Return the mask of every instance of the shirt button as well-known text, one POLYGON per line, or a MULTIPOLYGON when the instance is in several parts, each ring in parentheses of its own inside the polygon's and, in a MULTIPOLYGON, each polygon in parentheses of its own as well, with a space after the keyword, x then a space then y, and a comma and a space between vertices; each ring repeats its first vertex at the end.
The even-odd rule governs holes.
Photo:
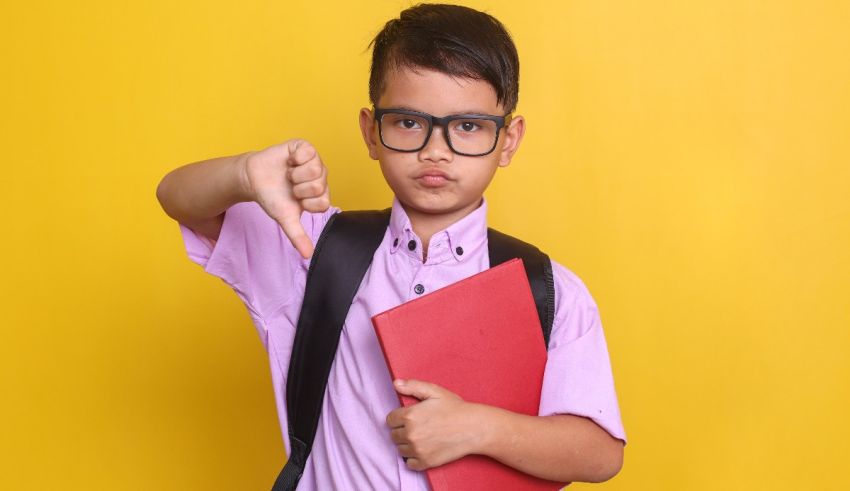
POLYGON ((408 249, 412 251, 416 249, 416 241, 414 240, 410 240, 408 243, 408 249))
POLYGON ((414 290, 416 294, 421 295, 425 290, 424 286, 421 284, 417 284, 416 286, 415 284, 414 290))
POLYGON ((393 247, 399 246, 398 245, 399 239, 397 238, 395 238, 393 242, 393 247))
POLYGON ((456 253, 459 255, 463 255, 464 251, 462 247, 458 246, 456 249, 456 253))

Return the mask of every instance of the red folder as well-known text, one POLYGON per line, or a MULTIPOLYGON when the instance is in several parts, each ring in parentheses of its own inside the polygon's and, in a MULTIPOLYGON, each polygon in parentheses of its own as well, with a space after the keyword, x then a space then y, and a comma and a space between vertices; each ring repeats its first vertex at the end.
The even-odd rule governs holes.
MULTIPOLYGON (((522 261, 514 259, 372 317, 372 321, 393 379, 417 379, 437 384, 457 394, 467 401, 497 406, 514 412, 537 416, 544 370, 547 356, 539 319, 522 261)), ((455 461, 426 471, 428 481, 434 491, 558 490, 567 484, 543 480, 521 472, 483 455, 469 455, 455 461)), ((414 397, 399 395, 400 403, 407 407, 419 401, 414 397)))

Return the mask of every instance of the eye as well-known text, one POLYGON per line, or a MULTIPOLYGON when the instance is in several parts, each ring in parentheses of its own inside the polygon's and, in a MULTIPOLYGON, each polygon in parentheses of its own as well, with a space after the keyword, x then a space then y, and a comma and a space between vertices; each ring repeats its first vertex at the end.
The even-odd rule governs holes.
POLYGON ((471 132, 479 130, 481 127, 480 125, 474 122, 468 121, 461 121, 457 127, 463 132, 471 132))
POLYGON ((418 127, 419 126, 418 122, 412 119, 401 119, 398 123, 402 128, 407 129, 414 129, 418 127))

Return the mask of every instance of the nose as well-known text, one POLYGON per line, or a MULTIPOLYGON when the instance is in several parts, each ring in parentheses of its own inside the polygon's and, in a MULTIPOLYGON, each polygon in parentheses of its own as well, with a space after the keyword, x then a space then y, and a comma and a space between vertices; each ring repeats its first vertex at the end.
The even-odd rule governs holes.
POLYGON ((448 144, 445 134, 445 128, 439 125, 435 125, 425 147, 419 153, 420 160, 435 162, 451 162, 454 154, 448 144))

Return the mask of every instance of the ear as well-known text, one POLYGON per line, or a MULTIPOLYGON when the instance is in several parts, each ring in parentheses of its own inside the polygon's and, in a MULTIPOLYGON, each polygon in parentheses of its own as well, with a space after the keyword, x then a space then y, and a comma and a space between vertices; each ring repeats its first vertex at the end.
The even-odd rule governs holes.
POLYGON ((505 129, 504 142, 500 151, 499 166, 504 167, 509 165, 513 156, 517 151, 525 132, 525 121, 524 117, 518 115, 513 118, 505 129))
POLYGON ((362 108, 359 113, 359 124, 364 141, 367 147, 370 158, 374 160, 378 160, 377 147, 377 126, 372 111, 366 108, 362 108))

